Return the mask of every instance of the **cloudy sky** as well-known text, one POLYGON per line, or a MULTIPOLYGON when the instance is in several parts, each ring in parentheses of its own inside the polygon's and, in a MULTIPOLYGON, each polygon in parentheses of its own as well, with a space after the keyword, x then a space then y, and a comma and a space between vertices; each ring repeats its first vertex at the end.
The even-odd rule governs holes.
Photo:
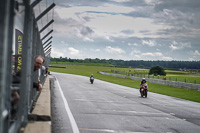
POLYGON ((51 56, 54 57, 61 57, 59 56, 75 59, 96 58, 103 59, 112 59, 135 60, 188 60, 186 61, 195 60, 200 60, 200 0, 53 0, 56 4, 54 11, 53 37, 51 56))

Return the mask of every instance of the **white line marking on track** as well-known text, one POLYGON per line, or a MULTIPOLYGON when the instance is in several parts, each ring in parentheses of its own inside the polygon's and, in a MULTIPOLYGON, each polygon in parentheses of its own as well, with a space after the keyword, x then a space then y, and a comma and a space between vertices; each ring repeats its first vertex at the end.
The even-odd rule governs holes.
POLYGON ((73 133, 80 133, 80 132, 77 125, 75 120, 71 112, 67 101, 64 95, 59 83, 57 77, 56 79, 58 86, 60 92, 65 106, 66 111, 70 120, 71 125, 72 127, 73 133))

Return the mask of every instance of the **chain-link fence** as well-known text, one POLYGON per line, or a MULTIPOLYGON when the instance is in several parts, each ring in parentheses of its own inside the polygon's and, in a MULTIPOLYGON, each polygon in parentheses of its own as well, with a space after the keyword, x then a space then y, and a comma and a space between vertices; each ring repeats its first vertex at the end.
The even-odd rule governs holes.
POLYGON ((45 15, 50 12, 55 5, 52 1, 46 0, 44 6, 42 5, 41 0, 1 0, 0 9, 0 71, 0 133, 15 133, 19 132, 21 127, 25 126, 28 121, 28 117, 34 107, 34 105, 40 93, 40 92, 33 88, 33 82, 36 81, 42 84, 45 82, 46 75, 45 75, 50 62, 51 46, 51 37, 49 37, 53 30, 49 28, 53 21, 54 20, 49 21, 48 19, 45 19, 46 25, 38 25, 39 21, 44 18, 45 15), (34 71, 34 59, 36 55, 40 55, 45 58, 45 62, 43 63, 43 67, 37 71, 34 71), (18 77, 20 82, 14 82, 14 78, 20 70, 20 74, 18 77), (37 5, 43 6, 44 11, 37 11, 37 5), (36 12, 38 15, 36 16, 36 12))

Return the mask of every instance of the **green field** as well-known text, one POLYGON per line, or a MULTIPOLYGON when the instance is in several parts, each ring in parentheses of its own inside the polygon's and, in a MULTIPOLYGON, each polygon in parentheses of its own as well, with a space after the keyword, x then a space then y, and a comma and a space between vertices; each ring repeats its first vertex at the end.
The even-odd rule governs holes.
POLYGON ((55 62, 51 62, 52 67, 54 64, 56 65, 60 64, 58 65, 76 65, 89 66, 102 66, 107 67, 111 67, 115 66, 110 64, 96 63, 85 63, 71 62, 57 62, 53 61, 55 62))
POLYGON ((133 74, 134 76, 144 78, 142 77, 148 78, 152 78, 164 80, 162 79, 166 78, 166 80, 181 82, 192 83, 196 84, 200 84, 200 76, 198 74, 194 74, 192 75, 187 72, 183 71, 178 71, 166 70, 167 75, 165 76, 158 76, 148 75, 149 69, 138 69, 122 68, 112 68, 112 70, 116 72, 117 70, 118 74, 128 75, 133 74))
MULTIPOLYGON (((98 74, 97 71, 106 71, 111 72, 112 69, 123 71, 129 71, 129 68, 116 68, 108 66, 104 67, 104 65, 99 64, 99 66, 91 66, 83 64, 65 64, 62 63, 58 64, 51 64, 51 66, 56 66, 65 67, 67 68, 58 68, 50 67, 49 70, 55 72, 66 73, 80 75, 89 77, 92 73, 96 79, 98 79, 113 83, 138 89, 139 87, 140 82, 139 81, 135 81, 128 78, 127 79, 123 79, 115 77, 98 74)), ((172 87, 161 85, 150 83, 149 84, 149 91, 157 93, 174 97, 184 99, 193 101, 198 102, 200 102, 200 91, 185 89, 180 88, 172 87)), ((134 69, 130 70, 133 71, 134 71, 134 69)))

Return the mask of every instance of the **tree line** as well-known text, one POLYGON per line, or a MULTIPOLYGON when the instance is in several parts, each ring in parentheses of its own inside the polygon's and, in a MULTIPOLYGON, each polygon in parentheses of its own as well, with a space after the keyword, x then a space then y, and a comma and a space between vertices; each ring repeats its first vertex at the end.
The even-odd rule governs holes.
POLYGON ((127 61, 123 60, 105 59, 99 59, 97 58, 93 59, 89 58, 83 59, 73 59, 65 57, 66 58, 59 57, 61 58, 52 58, 49 60, 56 62, 68 62, 85 63, 100 63, 111 64, 117 67, 121 67, 142 68, 150 68, 154 66, 160 66, 164 68, 173 69, 200 69, 200 61, 174 61, 176 60, 170 61, 163 61, 159 60, 155 61, 149 60, 148 61, 142 60, 131 60, 127 61))

